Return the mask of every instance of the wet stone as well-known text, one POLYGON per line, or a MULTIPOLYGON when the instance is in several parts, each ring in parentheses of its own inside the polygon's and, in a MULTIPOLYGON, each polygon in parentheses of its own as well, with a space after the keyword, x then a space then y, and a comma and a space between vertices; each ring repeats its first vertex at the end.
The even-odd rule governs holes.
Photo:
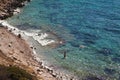
POLYGON ((57 77, 57 74, 53 72, 52 75, 53 77, 57 77))
POLYGON ((20 53, 24 53, 24 52, 20 50, 20 53))

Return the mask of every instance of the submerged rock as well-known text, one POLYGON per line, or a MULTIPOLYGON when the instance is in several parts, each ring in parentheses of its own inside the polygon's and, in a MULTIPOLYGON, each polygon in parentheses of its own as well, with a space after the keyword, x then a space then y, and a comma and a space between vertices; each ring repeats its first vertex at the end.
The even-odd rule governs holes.
POLYGON ((112 50, 113 49, 105 48, 100 49, 102 50, 98 50, 99 55, 100 54, 104 54, 102 55, 107 56, 114 54, 112 50))
POLYGON ((79 48, 80 44, 79 43, 75 41, 70 41, 72 42, 68 42, 72 45, 71 46, 79 48))
POLYGON ((95 76, 89 76, 85 79, 83 80, 104 80, 95 76))
POLYGON ((105 68, 104 71, 106 74, 111 75, 116 73, 116 70, 108 68, 105 68))
POLYGON ((120 63, 120 57, 116 57, 112 58, 112 61, 119 63, 120 63))
POLYGON ((87 45, 94 44, 96 43, 96 39, 97 41, 100 37, 97 36, 97 35, 89 33, 82 32, 75 30, 71 31, 71 34, 75 34, 73 35, 75 36, 77 40, 79 40, 83 42, 87 45))

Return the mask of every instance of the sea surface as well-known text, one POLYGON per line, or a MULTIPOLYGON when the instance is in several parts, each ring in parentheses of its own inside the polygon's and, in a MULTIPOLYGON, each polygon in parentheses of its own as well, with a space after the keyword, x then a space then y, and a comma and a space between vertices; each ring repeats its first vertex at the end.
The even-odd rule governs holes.
POLYGON ((120 80, 120 0, 32 0, 31 2, 24 7, 21 11, 21 13, 14 16, 6 20, 11 24, 19 28, 20 29, 29 30, 27 29, 36 30, 41 30, 44 32, 51 32, 55 34, 65 42, 63 45, 60 45, 54 48, 49 46, 50 47, 46 46, 42 47, 41 45, 41 50, 38 51, 41 52, 37 55, 41 55, 45 57, 46 58, 41 57, 46 61, 53 63, 53 66, 58 66, 56 67, 61 68, 70 72, 79 77, 80 80, 120 80), (63 59, 63 56, 62 51, 66 51, 66 59, 63 59))

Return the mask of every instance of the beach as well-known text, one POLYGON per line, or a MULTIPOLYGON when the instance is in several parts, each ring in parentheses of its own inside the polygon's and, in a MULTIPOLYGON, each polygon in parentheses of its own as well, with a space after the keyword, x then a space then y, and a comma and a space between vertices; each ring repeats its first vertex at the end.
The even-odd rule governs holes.
MULTIPOLYGON (((46 33, 41 33, 41 35, 37 35, 40 34, 40 30, 33 31, 31 32, 27 32, 23 30, 19 30, 18 28, 14 27, 7 23, 7 21, 1 20, 0 22, 1 26, 3 26, 2 28, 8 32, 7 34, 11 34, 18 38, 18 39, 23 40, 25 44, 23 45, 26 46, 26 44, 28 49, 24 49, 26 48, 21 46, 22 45, 20 42, 19 47, 20 45, 22 49, 20 50, 18 47, 17 49, 21 51, 18 51, 22 53, 21 56, 19 52, 17 55, 15 51, 15 55, 9 55, 8 54, 8 58, 10 56, 10 58, 12 57, 13 59, 17 59, 16 62, 18 62, 17 64, 18 64, 21 65, 22 64, 26 66, 26 67, 30 67, 34 71, 35 75, 40 76, 40 80, 41 80, 41 76, 43 80, 67 80, 71 79, 73 80, 77 80, 77 76, 76 78, 73 74, 66 74, 66 72, 62 71, 61 71, 57 68, 54 67, 56 66, 49 66, 52 64, 48 62, 46 58, 46 60, 43 60, 42 55, 40 59, 40 55, 36 54, 39 53, 40 53, 41 46, 40 48, 41 45, 43 47, 46 46, 54 47, 51 45, 58 45, 58 42, 60 45, 61 40, 57 42, 56 40, 56 42, 53 40, 47 40, 46 38, 48 34, 46 33), (19 64, 19 60, 20 62, 21 63, 19 64), (20 34, 20 39, 19 37, 20 34), (23 52, 22 50, 23 48, 23 52), (30 49, 30 53, 29 51, 30 49), (39 47, 38 45, 39 44, 39 47)), ((16 44, 10 44, 11 45, 15 47, 16 44)), ((16 42, 16 43, 20 41, 13 41, 12 42, 12 43, 16 42)), ((12 40, 13 40, 15 39, 11 37, 12 40)), ((7 43, 9 44, 11 42, 11 40, 10 42, 7 43)), ((5 43, 6 44, 5 42, 1 42, 1 43, 5 43)), ((5 53, 9 53, 9 49, 8 52, 5 53)), ((11 50, 10 52, 12 53, 11 50)), ((24 69, 26 70, 25 67, 24 69)), ((39 80, 39 78, 37 79, 39 80)), ((2 30, 1 31, 2 33, 2 30)))
MULTIPOLYGON (((1 65, 10 66, 16 66, 21 68, 25 70, 32 75, 34 75, 39 80, 61 80, 60 77, 58 77, 56 73, 52 72, 54 71, 52 70, 46 66, 44 66, 42 60, 41 62, 39 58, 38 58, 36 54, 35 49, 32 44, 28 43, 30 42, 26 40, 31 37, 35 40, 34 41, 40 42, 39 43, 43 46, 45 46, 49 44, 54 43, 54 40, 43 40, 49 35, 45 33, 38 34, 39 31, 40 33, 40 30, 36 31, 31 33, 32 32, 27 32, 20 30, 19 29, 14 27, 10 25, 4 20, 0 20, 0 63, 1 65)), ((16 7, 19 7, 20 5, 20 7, 25 5, 26 3, 27 2, 23 2, 18 4, 21 4, 17 6, 12 9, 12 6, 11 8, 13 11, 9 13, 2 11, 0 13, 0 18, 3 19, 4 19, 10 16, 15 15, 19 13, 20 13, 20 9, 16 7)), ((5 4, 6 8, 8 6, 7 3, 5 4)), ((4 6, 3 9, 1 5, 1 9, 5 10, 4 9, 4 6)), ((8 4, 11 3, 13 2, 8 2, 8 4)))
POLYGON ((38 78, 38 80, 56 80, 55 77, 52 76, 47 70, 48 69, 44 69, 43 65, 42 67, 42 62, 38 62, 35 58, 36 57, 32 54, 34 54, 32 50, 26 41, 21 38, 20 38, 7 30, 4 28, 0 28, 1 39, 0 40, 1 40, 0 43, 1 46, 0 47, 1 52, 3 53, 3 57, 1 56, 2 57, 0 65, 1 64, 3 64, 7 66, 12 65, 12 66, 16 65, 14 66, 18 66, 23 69, 24 69, 30 73, 37 76, 38 78))
MULTIPOLYGON (((69 75, 69 76, 65 73, 60 72, 62 71, 57 70, 52 67, 50 67, 51 64, 45 60, 40 59, 37 54, 37 51, 39 54, 39 50, 37 50, 42 48, 37 47, 38 44, 40 44, 39 46, 43 46, 41 47, 47 46, 55 48, 56 47, 65 43, 64 42, 62 39, 58 38, 56 34, 52 33, 53 32, 44 33, 40 30, 28 30, 30 31, 21 30, 11 25, 5 20, 2 20, 7 18, 9 18, 8 17, 16 15, 20 13, 20 8, 25 5, 26 5, 26 1, 19 4, 22 6, 14 6, 13 8, 11 7, 12 12, 9 13, 2 11, 0 15, 1 15, 0 25, 1 39, 0 45, 1 55, 1 60, 0 64, 7 66, 11 66, 10 65, 14 66, 18 66, 23 69, 25 70, 31 74, 37 77, 38 80, 69 80, 70 78, 73 79, 74 77, 69 75), (54 37, 52 38, 54 39, 49 39, 49 36, 50 36, 50 38, 54 37), (37 44, 35 44, 36 42, 37 44), (39 48, 37 49, 35 48, 39 48), (8 61, 7 59, 8 57, 8 61)), ((0 6, 2 7, 0 8, 4 10, 4 7, 0 6)), ((7 3, 5 5, 7 8, 7 3)), ((10 3, 12 2, 8 2, 8 4, 10 3)))
MULTIPOLYGON (((12 6, 8 11, 8 12, 12 10, 13 11, 9 13, 12 13, 11 17, 7 16, 4 19, 3 15, 7 15, 3 13, 2 15, 2 19, 0 16, 0 23, 1 26, 11 33, 15 35, 19 38, 25 41, 31 50, 30 57, 34 59, 36 63, 35 63, 37 66, 40 65, 40 69, 44 69, 43 70, 46 74, 40 72, 40 77, 43 77, 48 74, 49 75, 56 80, 119 80, 120 78, 120 25, 119 21, 120 17, 119 12, 120 11, 119 6, 120 4, 118 0, 113 1, 111 0, 107 1, 103 0, 83 0, 85 1, 79 0, 62 0, 58 1, 54 0, 53 1, 45 0, 33 0, 26 4, 26 1, 21 0, 19 1, 23 1, 22 6, 24 2, 25 7, 20 7, 13 5, 12 6), (39 63, 38 65, 36 64, 39 63)), ((4 4, 5 5, 1 5, 0 10, 2 9, 2 13, 6 10, 6 14, 9 6, 6 7, 8 8, 2 8, 6 5, 4 4)), ((18 60, 19 60, 19 55, 15 55, 13 55, 13 56, 15 60, 17 56, 18 60)), ((8 41, 8 47, 12 48, 11 42, 9 43, 8 41)), ((22 57, 25 61, 27 58, 24 59, 21 55, 20 60, 22 57)), ((40 71, 38 69, 36 73, 40 71)), ((26 61, 24 64, 27 65, 26 61)), ((15 52, 19 52, 18 51, 15 50, 15 52)), ((22 53, 23 53, 23 51, 19 51, 22 53)), ((7 2, 6 6, 9 3, 7 2)), ((16 1, 18 0, 14 0, 12 1, 16 1)), ((0 11, 0 15, 1 16, 1 12, 0 11)), ((3 49, 2 47, 3 51, 6 51, 3 49)), ((36 71, 34 68, 32 69, 36 71)), ((48 80, 50 79, 46 79, 44 80, 48 80)), ((18 62, 17 59, 16 62, 18 62)), ((22 45, 21 43, 20 46, 22 45)), ((24 46, 23 49, 24 51, 24 46)), ((30 63, 32 62, 31 60, 30 63)))

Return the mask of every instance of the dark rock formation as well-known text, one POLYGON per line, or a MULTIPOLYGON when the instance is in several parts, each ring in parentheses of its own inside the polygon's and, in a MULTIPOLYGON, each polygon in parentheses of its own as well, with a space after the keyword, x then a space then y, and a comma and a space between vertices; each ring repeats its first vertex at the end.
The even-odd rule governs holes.
POLYGON ((0 17, 1 21, 3 19, 5 19, 13 15, 14 9, 18 8, 16 7, 21 7, 25 5, 24 2, 27 1, 29 2, 31 0, 0 0, 0 17))

